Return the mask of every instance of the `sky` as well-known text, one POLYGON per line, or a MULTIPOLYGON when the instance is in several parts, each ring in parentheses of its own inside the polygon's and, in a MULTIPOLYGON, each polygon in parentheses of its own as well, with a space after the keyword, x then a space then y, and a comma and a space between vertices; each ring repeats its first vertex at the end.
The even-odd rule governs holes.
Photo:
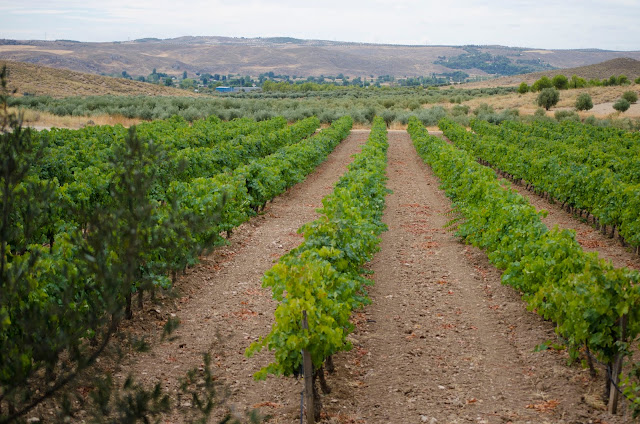
POLYGON ((184 0, 26 0, 18 1, 0 0, 0 38, 30 40, 124 41, 147 37, 168 38, 188 36, 274 37, 285 36, 306 39, 416 45, 497 45, 550 49, 569 49, 592 48, 627 51, 640 49, 640 0, 487 0, 483 1, 461 0, 326 0, 322 1, 300 0, 184 0))

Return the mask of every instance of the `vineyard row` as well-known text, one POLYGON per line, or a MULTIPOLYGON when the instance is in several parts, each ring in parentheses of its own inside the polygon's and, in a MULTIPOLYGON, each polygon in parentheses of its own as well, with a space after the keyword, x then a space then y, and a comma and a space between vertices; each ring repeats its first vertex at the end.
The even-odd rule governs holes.
MULTIPOLYGON (((537 191, 573 209, 587 212, 587 218, 593 214, 595 222, 602 226, 603 232, 610 226, 612 237, 616 229, 625 242, 634 247, 640 247, 640 221, 637 216, 640 209, 640 183, 636 181, 640 175, 640 160, 626 149, 622 149, 616 159, 611 159, 611 154, 605 155, 601 149, 594 147, 587 149, 565 146, 562 141, 551 141, 528 137, 515 131, 498 128, 483 122, 473 122, 472 127, 477 134, 472 133, 450 120, 443 120, 441 124, 445 135, 457 145, 471 153, 476 157, 505 173, 515 181, 524 181, 537 191)), ((616 145, 616 139, 610 139, 611 146, 616 145)), ((556 131, 563 129, 559 126, 556 131)), ((554 133, 559 140, 559 135, 554 133)))
MULTIPOLYGON (((456 218, 457 234, 467 242, 487 251, 490 262, 503 271, 502 282, 521 291, 531 310, 556 323, 556 332, 567 340, 572 358, 577 360, 581 351, 594 353, 598 359, 607 364, 613 380, 617 381, 623 358, 630 354, 627 348, 640 334, 640 273, 625 268, 617 269, 594 254, 584 252, 571 231, 556 229, 550 230, 541 222, 541 215, 522 196, 500 184, 492 170, 477 163, 472 155, 449 144, 440 138, 430 135, 417 120, 410 120, 409 131, 419 155, 428 163, 442 182, 442 187, 452 200, 456 218)), ((629 382, 625 390, 630 393, 635 389, 635 383, 629 382)), ((441 122, 446 131, 452 125, 448 122, 441 122)))
MULTIPOLYGON (((108 142, 113 135, 103 133, 120 129, 102 127, 104 149, 88 150, 87 161, 98 160, 98 166, 82 164, 82 151, 60 147, 73 157, 55 154, 57 142, 44 143, 48 134, 35 135, 14 123, 15 131, 1 134, 0 149, 4 159, 1 192, 0 265, 2 297, 0 301, 0 401, 7 401, 14 416, 18 416, 64 385, 102 353, 122 318, 131 314, 131 294, 171 284, 171 275, 195 262, 203 251, 221 242, 220 233, 231 230, 249 218, 268 201, 304 179, 349 133, 352 123, 351 117, 343 117, 311 138, 306 138, 316 130, 319 120, 310 118, 286 128, 278 121, 250 124, 266 130, 266 134, 237 136, 210 144, 233 143, 236 162, 231 161, 212 177, 199 176, 182 181, 163 174, 166 164, 177 157, 175 143, 165 142, 159 132, 152 139, 148 129, 129 129, 124 139, 108 142), (61 185, 59 178, 45 179, 42 173, 61 156, 76 165, 67 167, 71 179, 61 185), (50 389, 38 392, 31 390, 33 385, 50 389), (91 169, 92 178, 81 171, 91 169), (71 190, 84 184, 86 189, 71 190)), ((221 123, 211 120, 207 125, 219 127, 221 123)), ((164 130, 173 123, 157 123, 164 130)), ((84 138, 88 144, 97 144, 98 140, 84 138)))
POLYGON ((313 382, 319 376, 323 390, 328 390, 324 378, 323 364, 327 361, 330 370, 332 354, 352 348, 346 337, 354 329, 350 319, 352 310, 369 303, 365 287, 372 282, 364 276, 363 267, 379 249, 380 235, 387 227, 381 221, 385 204, 385 197, 389 191, 386 187, 386 167, 387 135, 385 122, 378 116, 374 121, 369 139, 336 185, 332 193, 323 199, 320 218, 298 229, 304 236, 304 242, 283 257, 263 277, 263 287, 270 287, 274 298, 280 303, 275 311, 275 322, 269 334, 251 345, 247 350, 249 357, 264 348, 275 351, 275 361, 256 373, 255 378, 262 379, 269 374, 290 376, 299 374, 303 359, 302 351, 309 352, 314 370, 313 382), (303 315, 307 318, 303 324, 303 315))

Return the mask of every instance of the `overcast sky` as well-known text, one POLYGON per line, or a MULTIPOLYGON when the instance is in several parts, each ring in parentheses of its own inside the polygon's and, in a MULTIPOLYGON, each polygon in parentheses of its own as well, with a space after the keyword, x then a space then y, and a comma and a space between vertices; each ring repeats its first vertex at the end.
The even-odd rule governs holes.
POLYGON ((250 37, 288 36, 297 38, 399 44, 434 45, 497 44, 518 47, 532 47, 552 49, 595 48, 614 50, 640 50, 640 0, 388 0, 320 1, 298 0, 186 0, 28 0, 18 1, 0 0, 0 38, 17 39, 68 39, 82 41, 123 41, 146 37, 171 38, 187 35, 250 37))

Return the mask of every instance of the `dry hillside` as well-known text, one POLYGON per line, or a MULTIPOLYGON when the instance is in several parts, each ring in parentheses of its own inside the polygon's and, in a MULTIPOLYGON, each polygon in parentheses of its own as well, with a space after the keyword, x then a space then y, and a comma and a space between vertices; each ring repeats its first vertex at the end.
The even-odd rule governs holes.
MULTIPOLYGON (((427 76, 433 73, 452 72, 456 70, 434 63, 440 58, 454 58, 471 50, 509 58, 512 63, 542 62, 556 68, 566 68, 602 62, 610 59, 627 56, 640 59, 640 51, 626 52, 595 50, 547 50, 498 46, 411 46, 340 42, 283 38, 180 37, 173 39, 145 39, 125 42, 92 43, 71 41, 11 40, 0 40, 0 59, 18 61, 97 74, 120 74, 123 70, 134 76, 149 75, 153 69, 171 75, 180 75, 186 70, 190 76, 196 73, 257 75, 268 72, 293 76, 345 75, 362 77, 383 75, 404 76, 427 76)), ((471 75, 487 75, 481 69, 460 69, 471 75)))
POLYGON ((184 90, 125 79, 108 77, 24 63, 11 61, 0 61, 0 66, 7 65, 9 73, 9 88, 17 91, 17 95, 28 93, 32 95, 48 95, 54 97, 84 96, 95 95, 134 95, 157 96, 193 96, 197 94, 184 90))
MULTIPOLYGON (((640 103, 632 104, 629 110, 623 113, 616 112, 613 108, 614 102, 620 98, 625 91, 635 91, 640 94, 640 86, 636 85, 629 86, 605 87, 591 87, 579 89, 564 90, 560 91, 560 102, 546 114, 553 117, 556 110, 573 110, 578 96, 582 93, 587 93, 592 97, 594 108, 578 114, 583 118, 593 115, 599 118, 613 117, 618 118, 640 118, 640 103)), ((539 93, 530 93, 523 94, 513 93, 473 99, 462 103, 469 106, 472 110, 484 103, 488 104, 498 111, 506 109, 518 109, 521 115, 532 115, 538 108, 536 99, 539 93)), ((446 104, 441 104, 446 107, 446 104)))
POLYGON ((623 57, 610 60, 600 63, 572 68, 547 71, 499 78, 482 82, 465 84, 464 87, 475 88, 480 88, 504 86, 517 86, 523 81, 530 85, 541 77, 545 75, 551 78, 556 75, 562 74, 568 77, 574 75, 587 79, 601 79, 608 78, 612 75, 625 75, 632 81, 640 76, 640 60, 627 57, 623 57))

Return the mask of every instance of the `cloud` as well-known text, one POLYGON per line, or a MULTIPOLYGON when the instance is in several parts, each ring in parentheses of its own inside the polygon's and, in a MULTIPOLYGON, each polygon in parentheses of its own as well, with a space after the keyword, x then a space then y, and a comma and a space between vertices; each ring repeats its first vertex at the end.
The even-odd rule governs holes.
POLYGON ((63 10, 65 9, 44 9, 40 10, 24 9, 11 9, 4 12, 8 13, 20 15, 57 15, 71 13, 75 12, 75 10, 69 9, 63 10))
POLYGON ((265 36, 285 36, 350 41, 415 44, 424 44, 426 40, 435 44, 455 45, 464 44, 491 44, 558 49, 592 47, 609 49, 640 50, 640 28, 635 21, 640 14, 640 3, 636 0, 593 0, 587 5, 581 0, 567 0, 560 2, 548 0, 491 0, 483 3, 473 0, 446 2, 439 0, 366 0, 326 0, 322 1, 276 0, 271 1, 251 0, 194 0, 181 3, 167 0, 111 0, 107 2, 92 0, 61 0, 53 3, 49 0, 26 0, 17 5, 0 5, 0 27, 4 36, 18 38, 29 32, 64 34, 60 37, 88 41, 116 41, 130 36, 137 38, 148 36, 167 38, 186 35, 265 36))

